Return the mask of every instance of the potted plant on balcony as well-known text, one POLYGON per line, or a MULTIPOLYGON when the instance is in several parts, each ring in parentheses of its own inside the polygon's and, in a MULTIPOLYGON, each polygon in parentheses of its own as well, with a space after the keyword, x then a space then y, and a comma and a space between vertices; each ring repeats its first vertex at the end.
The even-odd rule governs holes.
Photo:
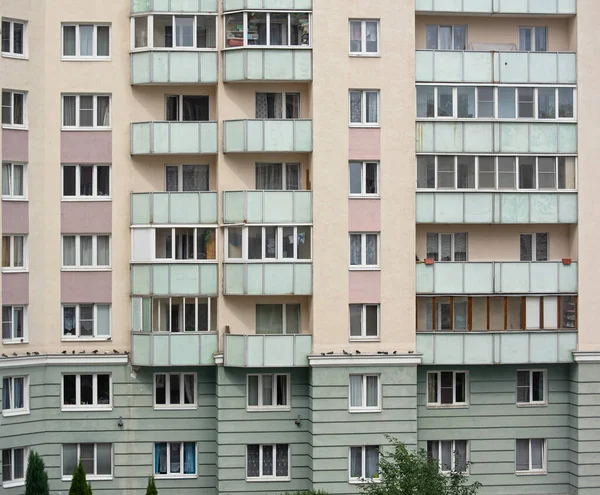
POLYGON ((570 258, 562 258, 562 261, 563 265, 570 265, 572 261, 572 259, 570 258))

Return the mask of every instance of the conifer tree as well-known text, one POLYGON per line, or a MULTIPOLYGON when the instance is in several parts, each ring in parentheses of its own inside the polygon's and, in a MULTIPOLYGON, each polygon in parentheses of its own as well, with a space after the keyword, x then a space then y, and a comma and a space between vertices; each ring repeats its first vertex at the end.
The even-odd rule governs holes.
POLYGON ((33 450, 29 453, 25 483, 25 495, 49 495, 49 488, 48 477, 43 460, 38 453, 33 450))
POLYGON ((158 493, 155 485, 155 481, 153 476, 151 476, 148 481, 147 492, 146 490, 146 495, 158 495, 158 493))

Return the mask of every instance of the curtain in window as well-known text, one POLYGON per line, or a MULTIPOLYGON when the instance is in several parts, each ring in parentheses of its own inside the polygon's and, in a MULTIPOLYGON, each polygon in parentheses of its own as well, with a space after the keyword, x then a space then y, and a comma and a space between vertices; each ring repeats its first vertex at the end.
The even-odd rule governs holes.
MULTIPOLYGON (((147 17, 135 17, 135 31, 134 38, 135 36, 134 45, 135 48, 146 47, 148 43, 148 30, 147 25, 148 21, 147 17)), ((150 1, 148 0, 141 0, 144 1, 150 1)), ((150 9, 149 5, 147 8, 150 9)), ((133 0, 138 1, 140 0, 133 0)))
POLYGON ((171 192, 178 192, 178 166, 166 166, 166 191, 171 192))
POLYGON ((273 446, 269 445, 263 447, 263 452, 262 450, 263 455, 262 462, 262 472, 263 476, 273 476, 273 465, 274 461, 273 456, 273 446))
POLYGON ((187 47, 194 47, 194 17, 175 17, 176 39, 176 46, 187 47))
POLYGON ((264 406, 269 406, 273 405, 273 375, 268 374, 264 374, 261 381, 262 383, 262 402, 264 406))
POLYGON ((548 243, 548 235, 545 233, 536 233, 536 261, 547 261, 548 243))
POLYGON ((63 56, 76 56, 76 33, 75 35, 76 27, 74 26, 63 26, 63 56))
POLYGON ((96 332, 98 336, 110 336, 110 306, 106 305, 97 305, 97 332, 96 332))
POLYGON ((350 478, 362 478, 362 447, 351 447, 350 473, 350 478))
POLYGON ((260 475, 259 466, 259 445, 247 445, 247 477, 257 477, 260 475))
POLYGON ((467 233, 456 233, 454 236, 454 261, 467 261, 467 233))
POLYGON ((102 126, 106 127, 110 125, 110 98, 107 96, 98 96, 97 99, 98 112, 97 115, 97 126, 102 126))
POLYGON ((209 169, 208 165, 183 165, 182 169, 183 181, 183 191, 209 191, 209 169))
MULTIPOLYGON (((4 378, 3 380, 2 399, 3 409, 12 409, 11 404, 10 383, 10 379, 8 378, 4 378)), ((3 337, 4 339, 4 334, 3 337)))
POLYGON ((187 373, 184 377, 184 404, 193 404, 195 401, 194 376, 187 373))
POLYGON ((24 263, 24 257, 23 259, 24 253, 24 236, 15 236, 13 240, 14 240, 13 253, 14 251, 13 267, 23 267, 24 263))
POLYGON ((21 125, 24 124, 24 98, 22 94, 15 93, 13 96, 13 123, 21 125))
POLYGON ((169 473, 180 473, 181 469, 181 443, 170 443, 169 446, 170 461, 169 466, 169 473))
POLYGON ((10 267, 10 236, 3 236, 2 239, 2 266, 5 267, 10 267))
POLYGON ((12 194, 16 196, 23 196, 23 181, 24 167, 21 165, 13 165, 13 189, 12 194))
POLYGON ((195 474, 196 470, 195 468, 196 464, 196 458, 195 443, 190 442, 186 442, 184 445, 184 474, 195 474))
POLYGON ((535 39, 535 51, 547 51, 546 36, 546 27, 537 27, 534 29, 535 35, 534 33, 535 39))
POLYGON ((286 190, 300 190, 300 164, 286 164, 286 190))
POLYGON ((378 262, 377 254, 378 256, 377 241, 377 236, 374 234, 366 234, 366 265, 376 265, 378 262))
POLYGON ((182 103, 182 121, 207 121, 209 118, 209 96, 200 95, 198 96, 183 96, 182 103))
POLYGON ((88 56, 88 57, 93 55, 93 45, 94 25, 80 25, 79 28, 80 54, 82 56, 88 56))
POLYGON ((362 385, 363 381, 361 375, 351 375, 350 378, 350 407, 362 407, 362 385))
POLYGON ((80 236, 80 266, 91 266, 93 263, 93 251, 92 253, 93 245, 93 240, 92 236, 80 236))
POLYGON ((366 380, 366 384, 367 390, 366 389, 367 397, 367 407, 378 407, 378 395, 379 397, 378 383, 379 379, 375 376, 368 376, 366 380))
POLYGON ((525 471, 529 470, 529 440, 518 439, 516 442, 516 467, 517 471, 525 471))
POLYGON ((63 239, 63 262, 64 266, 76 266, 76 257, 75 246, 76 248, 75 236, 65 236, 63 239))
POLYGON ((362 123, 362 99, 361 92, 356 91, 352 91, 350 94, 350 121, 353 123, 362 123))
POLYGON ((426 50, 438 50, 438 25, 426 25, 426 50))
POLYGON ((361 234, 352 234, 350 237, 350 265, 362 265, 362 249, 361 234))
POLYGON ((439 50, 452 50, 452 26, 439 26, 439 50))
POLYGON ((282 164, 274 163, 257 163, 255 169, 256 190, 282 190, 282 164))
POLYGON ((272 304, 256 304, 256 330, 257 334, 283 334, 282 322, 283 316, 282 311, 282 305, 272 304))
POLYGON ((167 443, 155 443, 155 474, 167 474, 167 443))
POLYGON ((76 126, 76 96, 63 96, 63 126, 76 126))
POLYGON ((350 21, 350 52, 354 53, 362 51, 362 28, 361 30, 362 22, 360 21, 350 21))
POLYGON ((109 56, 110 52, 109 51, 109 45, 110 41, 109 40, 110 36, 109 35, 109 26, 98 26, 97 29, 97 56, 109 56))
POLYGON ((258 376, 254 375, 248 377, 248 406, 259 406, 258 397, 258 380, 259 380, 258 376))
POLYGON ((441 467, 442 471, 451 471, 452 467, 452 459, 453 455, 452 448, 452 441, 441 441, 441 467))
POLYGON ((366 455, 365 464, 365 478, 373 478, 378 472, 379 448, 375 446, 365 446, 365 457, 366 455))
POLYGON ((300 304, 286 304, 286 334, 296 334, 300 333, 300 304))
POLYGON ((284 444, 277 444, 276 447, 276 476, 288 476, 288 445, 284 444))
POLYGON ((378 48, 377 32, 377 28, 378 22, 366 22, 366 51, 369 53, 376 53, 378 48))
POLYGON ((255 106, 256 118, 261 119, 282 118, 282 93, 256 93, 255 106))
POLYGON ((287 395, 288 397, 287 388, 287 377, 283 375, 278 375, 276 378, 277 385, 276 386, 276 405, 287 405, 287 395))
POLYGON ((13 26, 14 31, 13 36, 13 49, 14 53, 19 54, 23 54, 24 52, 23 48, 24 26, 22 23, 14 23, 13 26))
POLYGON ((543 439, 533 439, 529 442, 531 442, 531 469, 543 469, 543 439))
POLYGON ((455 469, 458 471, 465 471, 467 466, 467 448, 466 450, 467 442, 463 440, 461 441, 455 441, 455 452, 456 458, 455 463, 455 469))
POLYGON ((2 195, 10 195, 11 193, 10 187, 11 183, 11 165, 6 163, 2 165, 2 195))
POLYGON ((110 252, 109 243, 109 236, 97 236, 97 264, 100 266, 109 266, 109 250, 110 252))
POLYGON ((75 335, 76 317, 75 319, 76 311, 76 307, 63 307, 63 335, 75 335))

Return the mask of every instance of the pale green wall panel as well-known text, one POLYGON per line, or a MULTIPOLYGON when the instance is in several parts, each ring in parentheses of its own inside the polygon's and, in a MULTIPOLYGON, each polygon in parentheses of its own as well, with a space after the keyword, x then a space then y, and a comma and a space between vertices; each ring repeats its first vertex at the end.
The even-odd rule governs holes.
POLYGON ((493 215, 494 209, 493 205, 494 197, 493 193, 472 194, 466 193, 463 195, 464 199, 464 217, 462 222, 467 223, 493 223, 494 221, 493 215))
POLYGON ((312 295, 313 290, 312 287, 312 263, 299 263, 294 266, 294 293, 297 295, 312 295))
POLYGON ((264 293, 275 295, 282 295, 286 294, 290 295, 294 293, 294 264, 264 264, 264 293))
POLYGON ((464 152, 492 152, 494 147, 493 143, 494 141, 493 126, 487 123, 469 123, 468 127, 464 127, 464 146, 463 148, 464 152))
POLYGON ((131 290, 132 294, 137 294, 142 295, 149 294, 151 289, 151 282, 150 267, 142 265, 131 265, 131 290))
POLYGON ((183 193, 179 194, 172 194, 169 196, 170 202, 170 214, 172 223, 192 224, 196 224, 200 223, 199 214, 199 195, 196 193, 183 193))
POLYGON ((270 194, 263 194, 264 214, 264 220, 268 223, 285 223, 293 219, 293 213, 294 199, 293 194, 289 194, 285 191, 270 191, 270 194))
POLYGON ((576 7, 576 0, 415 0, 415 10, 422 12, 449 13, 485 13, 490 14, 494 13, 503 14, 574 14, 577 12, 576 7))
POLYGON ((450 195, 435 196, 435 216, 436 220, 442 223, 458 223, 462 222, 464 212, 463 195, 450 195))
POLYGON ((564 124, 559 126, 558 137, 558 151, 561 153, 577 153, 577 124, 564 124))
POLYGON ((233 152, 238 152, 245 151, 246 147, 245 140, 245 135, 246 129, 244 121, 223 121, 223 128, 224 138, 223 145, 224 151, 233 152))
MULTIPOLYGON (((265 76, 263 54, 263 50, 238 50, 243 56, 242 76, 241 80, 263 80, 265 76)), ((224 51, 223 54, 226 59, 229 55, 230 51, 224 51)))
POLYGON ((151 52, 143 52, 141 53, 131 54, 131 84, 147 84, 151 82, 151 52))
MULTIPOLYGON (((485 52, 472 52, 464 51, 463 54, 463 66, 464 82, 491 82, 493 79, 494 68, 492 63, 494 59, 491 53, 485 52)), ((436 58, 439 53, 443 52, 436 52, 436 58)))
POLYGON ((506 53, 500 52, 499 54, 493 54, 499 58, 499 65, 500 81, 503 83, 509 83, 528 82, 528 63, 530 60, 527 53, 506 53))
POLYGON ((416 223, 434 223, 435 215, 434 211, 435 203, 436 193, 417 192, 416 197, 416 223))
POLYGON ((571 194, 562 194, 558 196, 558 223, 577 223, 578 219, 578 198, 576 192, 571 194))
POLYGON ((558 73, 559 83, 568 84, 575 84, 577 81, 577 59, 576 54, 568 54, 561 53, 557 54, 558 62, 557 61, 558 69, 558 73))

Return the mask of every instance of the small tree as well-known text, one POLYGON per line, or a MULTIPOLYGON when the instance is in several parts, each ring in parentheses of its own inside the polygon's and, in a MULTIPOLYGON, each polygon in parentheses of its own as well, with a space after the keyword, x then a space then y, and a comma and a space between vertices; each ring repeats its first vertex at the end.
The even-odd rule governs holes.
POLYGON ((87 484, 86 475, 82 465, 81 460, 78 465, 74 472, 72 482, 69 491, 69 495, 92 495, 91 485, 87 484))
POLYGON ((28 457, 28 461, 25 484, 25 495, 49 495, 49 488, 48 477, 43 460, 38 454, 38 453, 32 450, 28 457))
POLYGON ((452 471, 449 476, 441 472, 438 461, 429 457, 424 449, 409 451, 404 444, 394 438, 386 436, 395 449, 389 453, 381 453, 379 463, 379 473, 377 482, 367 483, 359 487, 364 495, 477 495, 481 485, 478 481, 468 486, 466 473, 452 471))
POLYGON ((155 481, 153 476, 151 476, 148 481, 147 492, 146 490, 146 495, 158 495, 158 493, 155 485, 155 481))

